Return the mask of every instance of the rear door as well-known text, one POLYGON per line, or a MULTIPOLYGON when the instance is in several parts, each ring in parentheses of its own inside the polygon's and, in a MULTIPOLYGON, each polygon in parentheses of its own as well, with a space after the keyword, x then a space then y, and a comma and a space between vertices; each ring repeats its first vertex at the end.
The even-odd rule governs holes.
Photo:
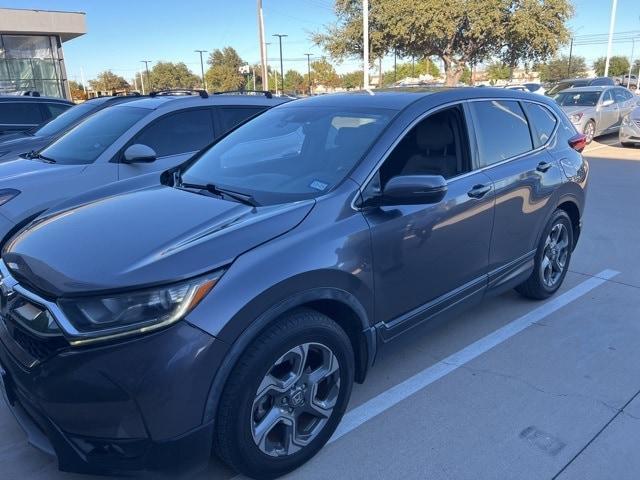
POLYGON ((478 156, 485 173, 493 182, 495 190, 495 214, 489 259, 489 287, 496 286, 506 281, 532 263, 539 235, 554 207, 550 200, 558 186, 562 184, 563 178, 561 168, 545 148, 557 128, 558 120, 552 112, 541 104, 527 102, 522 104, 516 100, 478 100, 470 103, 477 139, 478 156))
POLYGON ((119 178, 123 179, 156 171, 162 171, 180 164, 188 159, 201 149, 214 141, 213 110, 209 107, 200 107, 169 113, 152 121, 130 140, 120 153, 118 158, 119 164, 119 178), (156 152, 157 158, 154 162, 144 163, 126 164, 121 161, 124 150, 129 146, 135 144, 141 144, 149 146, 156 152))
POLYGON ((0 134, 10 132, 28 130, 42 123, 44 118, 38 102, 16 101, 8 101, 0 102, 0 134))
POLYGON ((614 91, 614 100, 619 107, 619 120, 617 126, 620 126, 623 118, 628 114, 635 108, 634 95, 630 91, 625 88, 615 88, 614 91))

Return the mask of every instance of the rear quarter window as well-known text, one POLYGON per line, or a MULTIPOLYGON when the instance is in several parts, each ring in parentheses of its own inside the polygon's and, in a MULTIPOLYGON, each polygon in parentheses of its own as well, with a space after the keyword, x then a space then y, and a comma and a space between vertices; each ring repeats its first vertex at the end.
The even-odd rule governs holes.
POLYGON ((264 111, 266 107, 251 106, 253 107, 221 107, 218 109, 220 118, 221 130, 218 134, 221 135, 231 130, 244 121, 264 111))
POLYGON ((524 107, 531 127, 531 132, 534 144, 536 148, 545 144, 548 142, 555 128, 558 121, 555 115, 547 108, 538 104, 527 102, 523 102, 524 107))

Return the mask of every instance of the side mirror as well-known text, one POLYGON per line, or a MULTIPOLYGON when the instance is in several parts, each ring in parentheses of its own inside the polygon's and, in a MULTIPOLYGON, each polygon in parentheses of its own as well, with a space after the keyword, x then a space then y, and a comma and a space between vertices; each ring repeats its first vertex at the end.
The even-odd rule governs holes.
POLYGON ((447 183, 443 176, 439 175, 408 175, 392 177, 387 183, 382 193, 382 205, 400 205, 431 204, 440 202, 444 197, 447 191, 447 183))
POLYGON ((123 159, 124 163, 150 163, 156 160, 157 156, 155 151, 147 145, 141 144, 133 144, 128 147, 124 152, 123 159))
POLYGON ((606 99, 608 100, 604 100, 601 105, 602 107, 606 107, 610 106, 614 104, 614 101, 611 99, 606 99))

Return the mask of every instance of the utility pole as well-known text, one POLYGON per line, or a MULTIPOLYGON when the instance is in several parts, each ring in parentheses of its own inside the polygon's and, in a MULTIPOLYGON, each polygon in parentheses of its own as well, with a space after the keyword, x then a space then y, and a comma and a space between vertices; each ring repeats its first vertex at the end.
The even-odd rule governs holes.
POLYGON ((263 90, 268 91, 269 90, 268 77, 267 58, 266 45, 264 31, 264 20, 263 13, 262 0, 257 0, 257 8, 258 26, 259 40, 261 61, 263 90))
POLYGON ((282 38, 284 37, 288 37, 288 35, 284 34, 274 34, 271 36, 278 37, 279 39, 279 44, 280 60, 281 92, 284 92, 284 79, 283 64, 282 43, 282 38))
MULTIPOLYGON (((628 77, 627 82, 627 89, 629 89, 630 85, 631 76, 633 67, 634 58, 635 42, 635 38, 633 38, 632 41, 632 48, 630 61, 630 65, 628 77)), ((637 83, 638 83, 636 80, 636 88, 638 87, 637 83)))
POLYGON ((568 68, 567 77, 571 77, 571 71, 572 57, 573 45, 574 41, 574 37, 572 35, 570 43, 570 48, 568 62, 568 68))
POLYGON ((150 79, 148 65, 151 61, 149 60, 143 60, 140 62, 145 64, 145 65, 147 80, 148 87, 149 91, 152 91, 152 85, 150 79))
POLYGON ((84 93, 86 96, 87 92, 85 80, 83 68, 81 66, 80 71, 80 75, 82 83, 84 93))
POLYGON ((363 0, 363 68, 363 85, 365 90, 369 89, 369 71, 368 73, 369 65, 369 0, 363 0))
POLYGON ((614 34, 615 21, 617 5, 617 0, 613 0, 612 5, 608 43, 607 54, 605 66, 604 76, 607 77, 609 73, 610 60, 612 52, 613 32, 614 34))
POLYGON ((312 95, 312 87, 311 76, 310 61, 310 57, 313 55, 310 53, 306 53, 303 55, 307 56, 308 70, 308 79, 309 95, 312 95))
POLYGON ((142 70, 140 68, 139 72, 141 84, 142 94, 145 95, 146 93, 144 81, 143 74, 142 70))
POLYGON ((203 53, 204 53, 208 52, 205 50, 195 50, 196 53, 199 53, 200 57, 201 68, 202 84, 205 91, 208 90, 208 89, 205 77, 203 63, 203 53))
POLYGON ((252 65, 251 68, 252 68, 253 82, 253 90, 256 91, 256 80, 255 65, 252 65))

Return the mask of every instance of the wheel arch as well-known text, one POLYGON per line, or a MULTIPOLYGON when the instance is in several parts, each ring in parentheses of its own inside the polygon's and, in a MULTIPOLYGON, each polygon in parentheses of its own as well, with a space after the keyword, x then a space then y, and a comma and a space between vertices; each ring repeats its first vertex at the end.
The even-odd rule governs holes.
POLYGON ((204 413, 203 423, 214 421, 218 408, 219 401, 228 379, 241 356, 245 350, 255 338, 275 320, 290 312, 300 308, 309 308, 324 314, 336 322, 345 332, 349 338, 354 352, 356 370, 355 375, 355 381, 359 383, 363 382, 376 354, 376 348, 375 327, 370 326, 369 320, 366 310, 360 301, 351 293, 337 287, 317 287, 293 294, 284 300, 272 306, 254 320, 235 340, 229 347, 224 359, 214 377, 209 393, 204 413))

